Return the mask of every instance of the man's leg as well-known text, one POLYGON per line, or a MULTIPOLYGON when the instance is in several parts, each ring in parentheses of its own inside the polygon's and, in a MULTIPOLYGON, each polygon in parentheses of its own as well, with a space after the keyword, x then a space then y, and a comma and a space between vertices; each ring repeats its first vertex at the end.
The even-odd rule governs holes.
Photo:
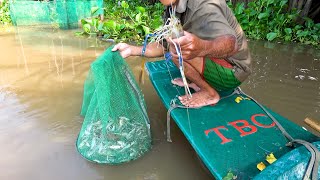
MULTIPOLYGON (((182 79, 183 78, 176 78, 172 80, 171 79, 171 83, 178 86, 184 87, 184 83, 182 79)), ((200 86, 199 88, 195 83, 191 82, 192 83, 188 83, 188 87, 193 89, 193 90, 197 92, 198 91, 200 90, 200 86)))
MULTIPOLYGON (((216 90, 210 86, 207 82, 202 79, 201 75, 204 61, 202 57, 197 57, 197 58, 187 61, 189 62, 184 61, 184 72, 187 78, 195 84, 196 86, 191 85, 194 87, 198 86, 201 89, 195 90, 198 92, 192 94, 192 98, 190 98, 186 95, 182 96, 179 97, 179 99, 183 105, 190 107, 200 107, 208 105, 215 104, 220 100, 220 97, 216 90)), ((181 80, 177 79, 175 79, 173 83, 174 84, 181 85, 181 80)), ((179 66, 178 59, 173 61, 175 63, 178 68, 179 66)))

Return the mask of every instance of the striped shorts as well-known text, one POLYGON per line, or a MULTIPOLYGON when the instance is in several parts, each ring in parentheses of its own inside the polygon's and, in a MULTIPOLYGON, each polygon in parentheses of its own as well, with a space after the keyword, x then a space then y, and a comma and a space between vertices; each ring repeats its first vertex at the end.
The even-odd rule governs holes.
POLYGON ((204 60, 202 72, 202 76, 205 81, 216 90, 219 91, 226 91, 234 89, 240 85, 241 83, 235 76, 234 74, 233 67, 230 63, 223 59, 218 59, 205 57, 204 60))

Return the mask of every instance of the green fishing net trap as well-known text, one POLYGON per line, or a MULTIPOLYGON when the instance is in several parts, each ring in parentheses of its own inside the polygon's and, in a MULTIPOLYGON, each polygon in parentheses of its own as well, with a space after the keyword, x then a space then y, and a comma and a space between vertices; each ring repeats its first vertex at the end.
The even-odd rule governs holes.
POLYGON ((85 118, 76 143, 78 151, 87 160, 99 163, 116 164, 127 162, 139 158, 151 148, 151 141, 150 124, 146 110, 146 107, 143 95, 130 68, 121 56, 118 51, 112 52, 110 47, 91 64, 91 68, 84 84, 84 93, 81 114, 85 118))
POLYGON ((98 8, 94 15, 103 14, 103 0, 45 0, 41 1, 37 0, 9 0, 10 15, 12 20, 13 24, 17 26, 24 26, 47 25, 51 25, 57 27, 61 29, 71 29, 79 27, 79 22, 81 19, 90 17, 92 14, 92 8, 98 8))

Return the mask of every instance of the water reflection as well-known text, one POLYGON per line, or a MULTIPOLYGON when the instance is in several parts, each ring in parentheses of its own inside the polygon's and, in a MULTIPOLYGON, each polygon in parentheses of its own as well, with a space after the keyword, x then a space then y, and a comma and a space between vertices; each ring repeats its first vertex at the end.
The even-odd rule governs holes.
POLYGON ((319 50, 307 46, 292 44, 287 44, 253 41, 249 43, 250 45, 254 60, 253 67, 253 74, 243 86, 243 87, 248 93, 253 95, 263 103, 273 109, 277 112, 294 121, 299 124, 307 127, 302 121, 307 117, 313 117, 316 119, 320 120, 320 85, 319 81, 320 73, 320 61, 318 60, 320 56, 319 50))

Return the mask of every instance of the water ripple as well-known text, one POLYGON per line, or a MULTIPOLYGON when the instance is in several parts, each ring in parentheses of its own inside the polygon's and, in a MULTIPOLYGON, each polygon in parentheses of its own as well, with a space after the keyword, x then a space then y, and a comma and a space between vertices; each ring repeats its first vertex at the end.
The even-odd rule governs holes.
POLYGON ((0 103, 1 101, 0 108, 0 123, 2 124, 0 127, 0 133, 5 133, 7 129, 8 130, 18 127, 24 124, 25 118, 23 118, 24 114, 26 111, 27 107, 25 104, 21 104, 18 98, 17 99, 17 95, 12 92, 9 91, 2 87, 0 87, 0 103))

